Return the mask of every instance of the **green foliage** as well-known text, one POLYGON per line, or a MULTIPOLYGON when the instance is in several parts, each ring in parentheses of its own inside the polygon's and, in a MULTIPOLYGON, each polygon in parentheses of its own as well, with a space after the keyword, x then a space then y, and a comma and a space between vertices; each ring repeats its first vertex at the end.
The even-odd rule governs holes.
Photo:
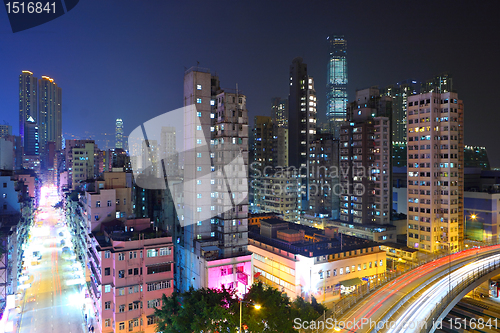
POLYGON ((180 295, 176 293, 167 298, 164 294, 163 296, 162 309, 156 309, 155 313, 159 318, 159 322, 157 325, 157 331, 166 333, 181 332, 212 332, 224 330, 236 327, 228 320, 232 317, 229 311, 231 305, 236 302, 233 291, 225 289, 220 290, 210 289, 202 289, 194 290, 192 287, 189 291, 180 295))
MULTIPOLYGON (((234 290, 197 289, 191 289, 187 292, 180 294, 174 293, 169 297, 163 296, 162 309, 156 309, 155 313, 158 317, 157 331, 165 333, 222 332, 236 332, 240 318, 240 304, 234 290)), ((276 332, 285 333, 298 332, 293 327, 295 317, 304 320, 316 320, 326 308, 322 305, 317 303, 314 298, 311 304, 298 297, 293 303, 285 294, 274 288, 268 288, 260 282, 253 285, 244 297, 241 306, 243 327, 247 326, 249 332, 276 332), (256 309, 255 305, 259 305, 260 309, 256 309)))

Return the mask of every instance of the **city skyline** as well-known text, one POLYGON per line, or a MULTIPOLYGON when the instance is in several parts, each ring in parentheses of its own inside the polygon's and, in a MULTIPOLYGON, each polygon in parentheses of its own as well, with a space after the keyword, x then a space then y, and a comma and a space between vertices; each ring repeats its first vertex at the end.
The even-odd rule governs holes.
POLYGON ((308 65, 308 74, 314 78, 318 99, 318 119, 326 121, 326 94, 327 36, 331 34, 344 35, 349 42, 348 62, 349 66, 348 96, 354 96, 355 90, 377 85, 381 88, 411 78, 423 81, 442 72, 450 72, 454 79, 454 86, 470 112, 465 121, 465 144, 487 147, 493 168, 500 166, 500 154, 493 150, 499 138, 494 124, 499 120, 487 104, 489 97, 494 94, 494 79, 498 76, 500 68, 496 60, 500 52, 494 32, 500 30, 493 16, 498 4, 458 4, 446 1, 433 5, 433 11, 423 12, 429 24, 422 26, 415 23, 415 13, 423 13, 419 3, 396 7, 365 3, 360 7, 353 4, 305 4, 300 12, 293 9, 293 3, 288 5, 257 3, 248 4, 240 3, 229 8, 198 2, 187 4, 143 4, 139 11, 133 1, 108 2, 100 7, 100 13, 95 12, 95 1, 81 4, 66 15, 44 25, 12 35, 6 19, 0 26, 3 44, 0 60, 7 65, 1 85, 2 119, 14 127, 12 133, 19 134, 18 123, 16 82, 20 72, 26 70, 49 76, 65 89, 65 117, 63 131, 80 136, 91 127, 97 133, 112 132, 115 118, 122 118, 127 125, 124 134, 149 119, 182 105, 182 90, 174 83, 182 78, 185 69, 197 63, 219 73, 227 89, 237 85, 249 99, 249 120, 256 115, 271 115, 271 97, 288 95, 288 68, 291 60, 300 55, 308 65), (238 40, 238 45, 214 47, 219 37, 203 27, 219 8, 224 8, 228 20, 216 21, 212 31, 224 31, 227 38, 238 40), (301 17, 308 18, 307 29, 294 23, 301 17), (26 52, 26 44, 40 50, 36 55, 26 52), (443 11, 457 20, 441 20, 443 11), (182 20, 188 16, 194 18, 188 27, 182 20), (49 50, 63 56, 54 58, 49 50), (284 15, 275 15, 283 7, 284 15), (391 20, 379 20, 385 15, 391 20))

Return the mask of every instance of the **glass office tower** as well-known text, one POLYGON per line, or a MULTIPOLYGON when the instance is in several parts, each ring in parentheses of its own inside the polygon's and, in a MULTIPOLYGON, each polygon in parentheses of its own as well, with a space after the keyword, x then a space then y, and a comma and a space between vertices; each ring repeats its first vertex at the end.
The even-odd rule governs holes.
POLYGON ((347 74, 347 66, 346 57, 347 43, 343 35, 333 35, 327 37, 329 57, 327 68, 327 91, 326 95, 327 107, 327 118, 330 123, 331 131, 337 139, 338 138, 341 123, 346 120, 347 92, 347 85, 348 81, 347 74))

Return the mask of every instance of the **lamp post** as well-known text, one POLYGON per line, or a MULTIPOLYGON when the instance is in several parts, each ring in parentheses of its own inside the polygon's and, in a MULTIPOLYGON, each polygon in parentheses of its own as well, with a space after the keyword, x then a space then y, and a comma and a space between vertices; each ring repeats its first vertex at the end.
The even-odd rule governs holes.
POLYGON ((242 303, 246 303, 254 305, 254 307, 257 311, 258 310, 262 307, 260 305, 256 304, 255 304, 251 302, 244 301, 240 299, 239 301, 240 305, 240 312, 239 329, 239 333, 243 332, 242 331, 242 303))

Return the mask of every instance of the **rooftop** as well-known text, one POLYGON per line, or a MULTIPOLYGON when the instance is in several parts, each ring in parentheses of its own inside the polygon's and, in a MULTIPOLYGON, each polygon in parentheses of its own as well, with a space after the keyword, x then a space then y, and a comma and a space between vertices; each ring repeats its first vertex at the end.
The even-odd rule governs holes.
POLYGON ((381 245, 397 249, 412 253, 414 252, 418 252, 418 250, 411 248, 403 244, 396 243, 392 242, 384 242, 386 243, 382 243, 381 245))
POLYGON ((262 224, 266 223, 269 224, 273 225, 285 223, 290 223, 286 221, 278 218, 273 218, 275 217, 271 218, 270 218, 262 220, 261 223, 262 224))
MULTIPOLYGON (((160 229, 153 227, 150 225, 145 227, 145 223, 137 223, 139 224, 132 223, 137 220, 127 220, 126 223, 116 219, 102 224, 100 230, 92 232, 92 234, 99 243, 100 247, 107 247, 112 246, 112 241, 136 241, 140 239, 153 239, 165 237, 170 237, 170 234, 160 229)), ((143 218, 138 220, 144 220, 143 218)))
MULTIPOLYGON (((299 224, 279 220, 273 222, 274 224, 283 223, 288 223, 288 229, 279 229, 280 232, 284 232, 292 234, 304 229, 305 234, 309 236, 323 236, 324 238, 315 237, 316 241, 304 239, 304 241, 291 243, 275 238, 270 238, 260 234, 260 227, 250 225, 248 235, 250 245, 252 240, 269 245, 294 254, 300 254, 308 256, 314 256, 331 254, 354 250, 363 248, 378 247, 380 243, 369 240, 347 235, 342 235, 342 237, 336 237, 330 238, 326 236, 324 230, 311 227, 299 224)), ((261 222, 267 222, 273 219, 268 219, 261 222)))
POLYGON ((395 229, 396 227, 395 225, 389 224, 365 224, 353 222, 349 222, 338 220, 333 220, 328 222, 333 223, 337 226, 349 227, 355 229, 376 232, 380 232, 385 231, 389 229, 395 229))

